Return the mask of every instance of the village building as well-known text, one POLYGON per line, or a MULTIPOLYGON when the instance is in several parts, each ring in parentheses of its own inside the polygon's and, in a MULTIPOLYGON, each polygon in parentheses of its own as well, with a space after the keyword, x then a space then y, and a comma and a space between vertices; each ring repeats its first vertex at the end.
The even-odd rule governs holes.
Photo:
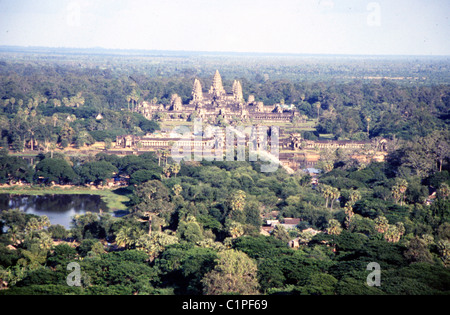
POLYGON ((301 231, 301 236, 299 236, 289 241, 288 244, 289 247, 295 249, 299 248, 301 244, 306 244, 316 235, 320 233, 322 233, 322 231, 313 229, 314 228, 308 228, 301 231))
POLYGON ((300 223, 300 219, 298 218, 284 218, 282 225, 285 229, 290 230, 288 229, 293 229, 297 228, 298 224, 300 223))
MULTIPOLYGON (((298 218, 284 218, 281 223, 279 219, 266 219, 264 224, 261 228, 261 234, 268 235, 272 232, 275 227, 275 226, 279 225, 283 227, 287 230, 293 229, 297 228, 297 227, 301 220, 298 218)), ((264 216, 261 217, 264 219, 264 216)))

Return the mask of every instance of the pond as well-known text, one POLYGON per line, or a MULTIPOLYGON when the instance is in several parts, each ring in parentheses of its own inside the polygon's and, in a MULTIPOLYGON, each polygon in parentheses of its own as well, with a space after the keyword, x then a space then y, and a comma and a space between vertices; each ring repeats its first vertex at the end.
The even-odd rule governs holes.
POLYGON ((0 211, 12 209, 19 209, 28 214, 33 214, 41 216, 46 215, 49 219, 51 224, 54 225, 58 224, 63 226, 68 230, 71 226, 72 217, 77 214, 84 214, 87 212, 99 213, 100 209, 106 212, 108 208, 104 201, 97 195, 76 194, 34 195, 22 195, 0 194, 0 211))

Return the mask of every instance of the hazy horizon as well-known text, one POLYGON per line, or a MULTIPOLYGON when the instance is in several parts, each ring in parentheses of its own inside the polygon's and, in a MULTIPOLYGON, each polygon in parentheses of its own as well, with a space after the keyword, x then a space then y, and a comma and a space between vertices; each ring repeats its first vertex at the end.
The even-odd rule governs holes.
POLYGON ((407 1, 311 0, 284 0, 274 1, 238 0, 218 1, 194 0, 188 1, 164 0, 100 0, 96 1, 82 0, 0 0, 0 45, 5 46, 60 48, 77 49, 95 49, 229 53, 319 55, 410 56, 450 56, 450 2, 445 0, 420 1, 416 0, 407 1))
POLYGON ((444 55, 436 55, 432 54, 428 55, 388 54, 372 54, 320 53, 298 53, 272 52, 220 51, 183 50, 148 49, 120 48, 90 47, 61 47, 39 46, 0 45, 0 50, 11 50, 20 49, 33 51, 36 50, 43 50, 44 53, 54 53, 66 51, 69 53, 79 51, 98 51, 106 53, 114 53, 118 54, 125 53, 140 53, 152 55, 159 53, 175 54, 200 55, 218 55, 257 56, 261 56, 300 57, 339 57, 346 58, 350 57, 359 58, 400 58, 450 58, 450 54, 444 55))

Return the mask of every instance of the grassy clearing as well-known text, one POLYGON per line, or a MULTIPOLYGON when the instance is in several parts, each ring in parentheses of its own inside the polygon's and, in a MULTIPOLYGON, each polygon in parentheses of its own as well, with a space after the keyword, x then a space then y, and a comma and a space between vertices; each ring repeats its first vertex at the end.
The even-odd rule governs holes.
POLYGON ((329 140, 334 140, 334 136, 335 138, 334 134, 320 134, 320 139, 329 140))
POLYGON ((55 194, 68 194, 66 195, 75 194, 99 195, 106 204, 110 211, 123 210, 127 210, 127 204, 130 199, 124 191, 123 188, 113 189, 93 189, 82 187, 74 187, 69 189, 65 188, 53 187, 45 187, 25 186, 27 187, 19 186, 13 186, 9 187, 0 187, 0 193, 22 195, 38 195, 55 194))

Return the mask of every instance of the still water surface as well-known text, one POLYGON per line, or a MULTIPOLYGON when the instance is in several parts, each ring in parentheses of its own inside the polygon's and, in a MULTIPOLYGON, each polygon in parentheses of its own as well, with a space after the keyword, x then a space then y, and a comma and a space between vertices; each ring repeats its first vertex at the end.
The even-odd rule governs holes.
POLYGON ((66 228, 70 228, 72 217, 77 214, 84 214, 88 212, 98 213, 101 209, 106 212, 108 209, 105 203, 101 200, 101 196, 95 195, 63 195, 59 194, 53 195, 40 195, 36 196, 28 195, 20 195, 0 194, 0 211, 11 209, 19 209, 27 214, 46 215, 49 219, 52 225, 60 224, 66 228))

